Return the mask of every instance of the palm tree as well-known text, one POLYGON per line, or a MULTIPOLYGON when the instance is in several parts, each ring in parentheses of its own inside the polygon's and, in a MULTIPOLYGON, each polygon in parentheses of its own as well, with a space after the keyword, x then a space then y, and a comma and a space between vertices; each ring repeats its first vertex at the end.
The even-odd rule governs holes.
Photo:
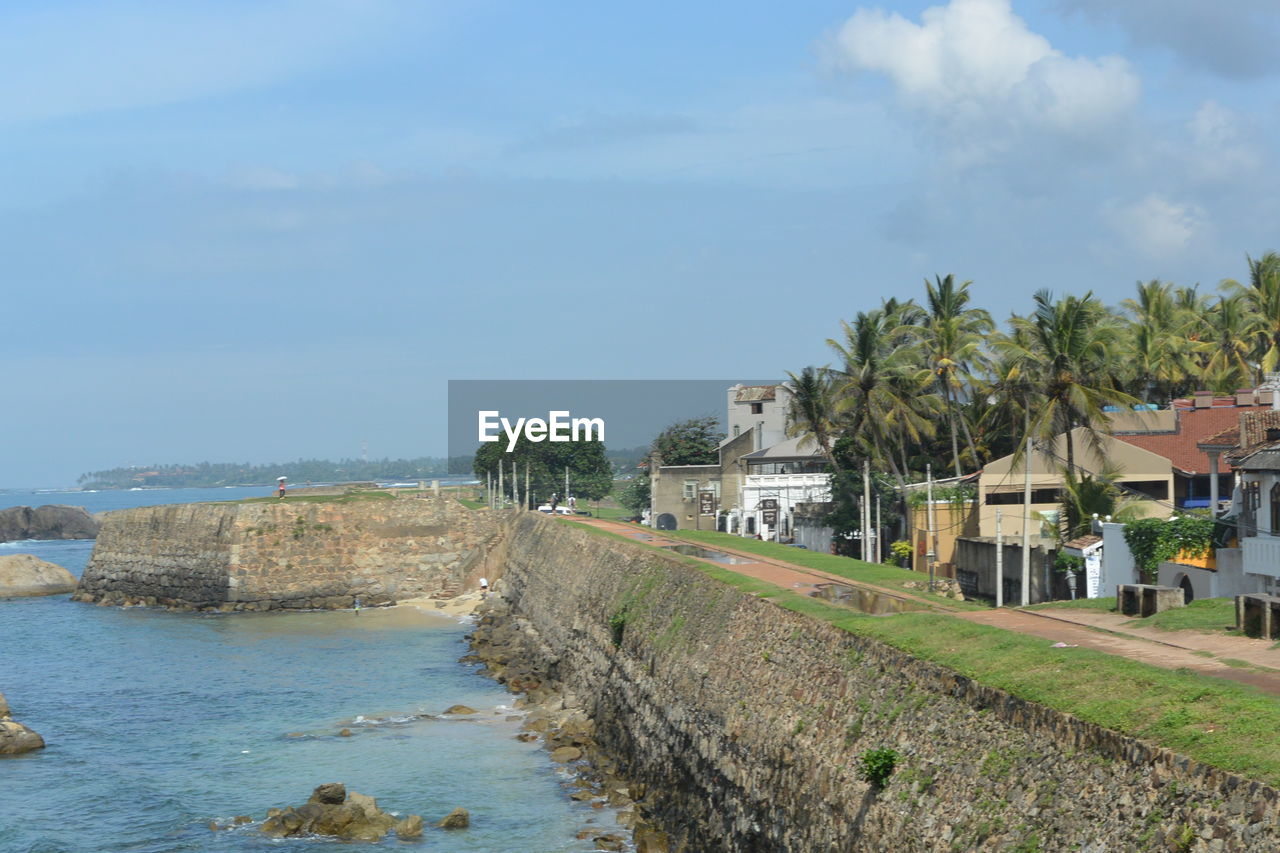
POLYGON ((966 307, 970 301, 969 280, 957 285, 951 273, 943 279, 935 275, 935 282, 925 281, 927 297, 927 313, 921 323, 923 356, 940 392, 949 426, 955 473, 958 478, 962 473, 957 434, 957 420, 962 427, 970 456, 977 465, 978 459, 971 432, 966 421, 958 410, 957 396, 966 387, 974 368, 984 361, 982 342, 993 326, 989 313, 985 310, 966 307))
POLYGON ((1041 402, 1030 413, 1032 434, 1046 440, 1065 433, 1068 471, 1076 471, 1074 440, 1071 431, 1076 426, 1085 427, 1091 442, 1098 442, 1098 430, 1106 430, 1109 422, 1104 405, 1132 405, 1138 401, 1121 389, 1119 381, 1118 327, 1115 319, 1089 291, 1083 298, 1069 295, 1055 301, 1051 292, 1040 290, 1034 296, 1035 312, 1029 317, 1013 317, 1012 322, 1019 333, 1000 340, 1008 368, 1041 402))
POLYGON ((1194 327, 1203 311, 1203 298, 1198 295, 1195 287, 1176 288, 1171 283, 1153 280, 1137 284, 1137 298, 1123 300, 1122 306, 1131 316, 1124 329, 1124 337, 1126 390, 1148 403, 1154 396, 1164 403, 1185 386, 1194 366, 1192 355, 1197 345, 1198 330, 1194 327))
POLYGON ((1250 272, 1250 281, 1247 287, 1234 280, 1226 280, 1222 286, 1228 293, 1242 295, 1252 313, 1256 316, 1261 327, 1254 337, 1253 361, 1257 364, 1256 382, 1261 382, 1268 373, 1276 372, 1280 364, 1280 255, 1273 251, 1267 251, 1259 260, 1246 256, 1250 272))
POLYGON ((787 431, 789 435, 806 435, 812 437, 834 472, 840 471, 840 465, 834 453, 834 445, 838 432, 835 386, 828 369, 806 366, 798 375, 788 372, 792 389, 789 403, 787 431))
POLYGON ((1231 393, 1253 381, 1253 365, 1251 361, 1255 343, 1263 333, 1262 318, 1251 310, 1245 293, 1225 293, 1204 315, 1203 324, 1205 332, 1202 347, 1201 377, 1205 388, 1221 393, 1231 393))
POLYGON ((920 441, 921 436, 932 433, 933 425, 927 414, 930 378, 927 371, 918 367, 912 345, 903 333, 898 311, 873 310, 859 313, 852 324, 842 321, 843 342, 831 339, 826 342, 840 357, 841 365, 832 370, 837 411, 841 416, 845 434, 855 442, 861 453, 890 467, 901 486, 905 486, 905 471, 899 467, 892 452, 895 441, 920 441))

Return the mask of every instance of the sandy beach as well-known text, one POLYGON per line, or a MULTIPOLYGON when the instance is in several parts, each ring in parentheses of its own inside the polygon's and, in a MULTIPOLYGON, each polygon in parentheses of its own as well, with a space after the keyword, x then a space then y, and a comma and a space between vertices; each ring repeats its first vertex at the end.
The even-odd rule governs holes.
POLYGON ((458 617, 467 616, 474 612, 483 599, 480 591, 476 590, 446 599, 435 599, 426 597, 402 600, 397 603, 396 607, 413 607, 424 612, 441 614, 458 617))

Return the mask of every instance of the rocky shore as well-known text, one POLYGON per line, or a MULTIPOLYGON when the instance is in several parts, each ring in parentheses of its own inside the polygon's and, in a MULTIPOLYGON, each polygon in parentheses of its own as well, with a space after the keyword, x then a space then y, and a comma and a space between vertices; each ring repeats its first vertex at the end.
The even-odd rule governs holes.
POLYGON ((555 655, 540 647, 541 641, 526 621, 514 616, 505 602, 495 594, 478 606, 476 627, 468 637, 473 651, 462 661, 483 663, 487 674, 519 696, 513 704, 527 712, 521 733, 516 736, 523 740, 542 739, 553 760, 570 768, 574 774, 572 799, 589 803, 595 808, 617 808, 618 824, 631 830, 631 845, 620 834, 589 826, 577 834, 580 839, 590 838, 599 850, 627 850, 632 844, 637 853, 668 853, 670 846, 667 836, 651 822, 646 812, 646 788, 625 778, 616 760, 603 751, 594 736, 595 725, 588 708, 555 677, 555 655))

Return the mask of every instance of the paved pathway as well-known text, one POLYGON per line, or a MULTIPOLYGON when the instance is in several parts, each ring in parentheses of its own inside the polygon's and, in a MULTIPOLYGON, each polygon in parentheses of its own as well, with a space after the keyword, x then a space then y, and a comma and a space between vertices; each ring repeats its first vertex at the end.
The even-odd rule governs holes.
MULTIPOLYGON (((1082 609, 1055 609, 1047 612, 1007 608, 975 611, 961 611, 899 591, 884 588, 772 558, 763 557, 716 543, 706 548, 732 555, 733 563, 690 555, 697 559, 807 595, 815 593, 822 585, 835 583, 867 589, 878 594, 909 601, 958 618, 1042 638, 1051 643, 1058 642, 1126 657, 1166 669, 1185 669, 1254 686, 1280 696, 1280 652, 1268 641, 1193 631, 1164 631, 1149 626, 1131 625, 1132 618, 1110 612, 1082 609), (1234 666, 1222 662, 1228 659, 1245 664, 1234 666)), ((578 523, 588 524, 651 545, 691 545, 687 540, 665 537, 660 532, 632 524, 598 519, 572 519, 578 523)))

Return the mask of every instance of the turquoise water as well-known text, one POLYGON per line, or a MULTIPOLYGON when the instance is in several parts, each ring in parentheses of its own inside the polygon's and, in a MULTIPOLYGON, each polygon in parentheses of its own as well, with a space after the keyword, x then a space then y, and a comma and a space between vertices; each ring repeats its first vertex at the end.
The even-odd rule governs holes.
MULTIPOLYGON (((384 809, 434 821, 460 805, 472 812, 472 828, 458 832, 429 829, 420 847, 440 851, 583 851, 594 847, 573 837, 583 828, 614 829, 612 815, 569 800, 563 778, 540 746, 514 740, 519 723, 509 719, 512 696, 458 660, 465 652, 466 623, 409 608, 319 613, 206 615, 95 607, 58 597, 0 600, 0 685, 19 719, 46 737, 48 749, 0 761, 0 851, 167 851, 352 850, 350 845, 318 840, 270 841, 251 826, 212 833, 207 824, 245 813, 260 821, 268 807, 301 804, 317 784, 334 780, 377 798, 384 809), (455 702, 480 710, 474 718, 434 718, 455 702)), ((0 543, 0 553, 33 553, 80 573, 92 547, 89 542, 0 543)))

